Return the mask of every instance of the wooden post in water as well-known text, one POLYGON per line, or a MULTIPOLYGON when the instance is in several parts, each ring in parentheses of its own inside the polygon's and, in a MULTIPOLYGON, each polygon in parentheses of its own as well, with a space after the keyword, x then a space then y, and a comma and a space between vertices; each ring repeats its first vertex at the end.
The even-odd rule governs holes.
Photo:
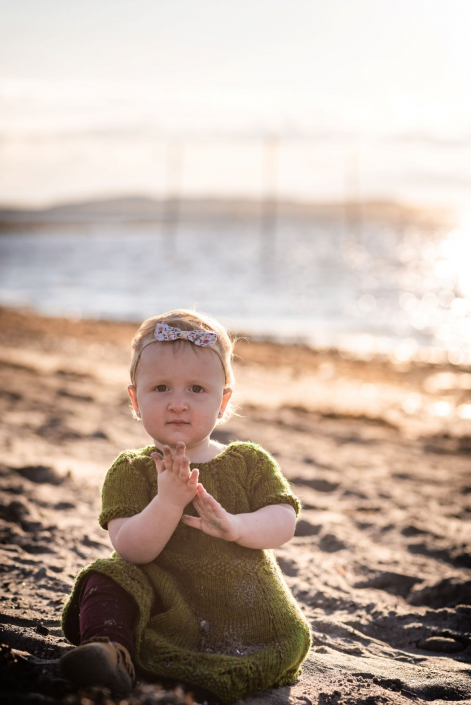
POLYGON ((263 260, 271 259, 275 248, 275 240, 277 220, 277 204, 278 170, 279 138, 271 136, 264 139, 262 153, 262 169, 263 193, 261 207, 261 256, 263 260))
POLYGON ((347 243, 354 248, 358 247, 361 239, 362 225, 362 217, 359 166, 359 155, 357 151, 351 151, 345 155, 344 204, 345 232, 344 237, 347 243))
POLYGON ((167 248, 169 253, 175 253, 176 247, 176 238, 178 230, 180 216, 181 196, 181 190, 183 173, 184 145, 179 141, 172 141, 168 143, 166 173, 166 192, 162 211, 163 230, 167 248))

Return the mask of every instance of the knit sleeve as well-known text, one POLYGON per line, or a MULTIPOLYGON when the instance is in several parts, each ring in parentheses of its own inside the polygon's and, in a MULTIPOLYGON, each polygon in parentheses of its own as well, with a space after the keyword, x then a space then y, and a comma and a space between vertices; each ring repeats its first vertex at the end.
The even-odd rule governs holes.
POLYGON ((110 519, 129 517, 141 512, 152 499, 149 484, 145 476, 139 469, 139 459, 132 456, 130 452, 123 451, 116 459, 108 471, 102 489, 102 507, 98 522, 102 528, 107 529, 110 519))
POLYGON ((251 469, 248 485, 248 497, 252 512, 265 506, 284 503, 291 505, 295 510, 297 516, 301 510, 301 504, 299 500, 292 492, 289 484, 287 480, 284 476, 278 464, 272 455, 259 446, 253 446, 251 469))

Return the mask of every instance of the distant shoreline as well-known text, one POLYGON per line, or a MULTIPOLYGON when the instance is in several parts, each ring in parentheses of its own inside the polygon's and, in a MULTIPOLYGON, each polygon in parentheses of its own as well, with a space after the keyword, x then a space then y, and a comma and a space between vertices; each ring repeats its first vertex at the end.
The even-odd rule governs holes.
POLYGON ((59 204, 41 208, 35 208, 0 205, 0 231, 22 228, 35 228, 95 224, 141 224, 188 221, 223 221, 227 220, 258 221, 268 219, 279 221, 285 219, 312 222, 345 222, 353 227, 362 221, 377 222, 401 225, 410 224, 433 229, 451 226, 454 221, 453 210, 407 204, 390 200, 340 201, 299 201, 283 199, 211 198, 156 199, 143 196, 124 196, 120 197, 88 200, 59 204))

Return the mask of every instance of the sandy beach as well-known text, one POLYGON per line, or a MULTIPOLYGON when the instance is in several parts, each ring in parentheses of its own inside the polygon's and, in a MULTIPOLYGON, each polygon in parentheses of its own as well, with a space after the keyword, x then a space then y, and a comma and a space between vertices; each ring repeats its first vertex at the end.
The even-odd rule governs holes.
MULTIPOLYGON (((253 695, 244 703, 345 705, 471 702, 471 419, 471 369, 443 364, 401 362, 382 359, 359 360, 334 351, 316 351, 300 346, 241 340, 237 348, 237 397, 240 414, 214 434, 222 442, 238 439, 258 442, 274 454, 304 506, 293 540, 275 552, 287 581, 312 626, 313 646, 297 684, 253 695)), ((120 450, 146 445, 148 436, 131 417, 127 398, 129 344, 138 324, 49 318, 3 308, 0 312, 0 402, 2 411, 0 473, 1 633, 0 678, 6 703, 114 703, 113 697, 99 689, 77 692, 59 675, 58 658, 70 647, 60 632, 60 612, 79 569, 112 550, 107 533, 98 526, 99 490, 107 469, 120 450)), ((182 689, 139 681, 127 705, 203 702, 182 689)))

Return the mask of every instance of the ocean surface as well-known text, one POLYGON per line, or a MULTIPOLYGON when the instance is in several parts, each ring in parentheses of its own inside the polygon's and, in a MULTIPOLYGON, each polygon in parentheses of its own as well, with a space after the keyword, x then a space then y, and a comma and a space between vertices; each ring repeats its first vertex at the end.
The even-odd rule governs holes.
POLYGON ((28 308, 50 315, 139 321, 172 308, 196 306, 222 320, 232 331, 279 340, 297 340, 319 347, 339 347, 364 357, 381 352, 405 361, 411 358, 466 364, 471 363, 471 232, 465 224, 451 231, 424 231, 416 226, 363 223, 352 232, 341 222, 321 223, 286 220, 277 224, 276 231, 268 238, 256 222, 181 223, 174 234, 165 233, 159 224, 134 225, 117 224, 43 228, 37 231, 3 231, 0 237, 0 305, 28 308))

